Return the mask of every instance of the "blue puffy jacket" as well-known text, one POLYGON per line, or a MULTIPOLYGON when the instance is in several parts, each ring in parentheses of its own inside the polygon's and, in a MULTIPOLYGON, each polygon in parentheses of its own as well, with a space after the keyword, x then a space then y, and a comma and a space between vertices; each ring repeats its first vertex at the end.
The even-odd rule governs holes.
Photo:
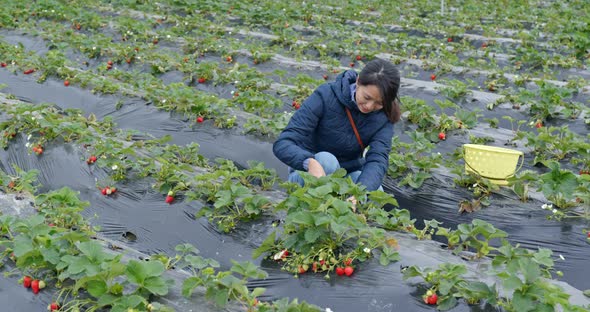
POLYGON ((370 191, 378 189, 382 182, 387 170, 393 135, 393 124, 387 118, 383 111, 376 111, 366 114, 360 112, 351 95, 351 84, 356 83, 357 73, 351 69, 340 74, 334 82, 324 84, 317 88, 311 96, 304 101, 299 110, 294 113, 287 126, 282 132, 273 146, 273 152, 277 158, 295 170, 305 171, 302 163, 309 158, 313 158, 316 153, 324 151, 332 153, 338 159, 341 167, 346 169, 348 173, 359 170, 363 170, 357 182, 365 186, 370 191), (345 107, 349 108, 364 146, 370 146, 365 158, 362 157, 362 151, 346 113, 345 107))

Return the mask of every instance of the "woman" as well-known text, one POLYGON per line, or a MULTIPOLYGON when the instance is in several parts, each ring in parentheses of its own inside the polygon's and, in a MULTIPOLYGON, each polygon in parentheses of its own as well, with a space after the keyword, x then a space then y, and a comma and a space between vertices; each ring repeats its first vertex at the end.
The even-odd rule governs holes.
POLYGON ((380 59, 376 59, 367 63, 358 75, 353 69, 341 73, 334 82, 320 85, 295 113, 272 147, 275 156, 290 167, 289 181, 303 185, 303 180, 297 171, 306 171, 317 178, 332 173, 339 168, 344 168, 354 182, 364 185, 368 191, 382 189, 381 184, 387 170, 393 134, 393 124, 400 119, 398 92, 400 84, 400 73, 391 63, 380 59), (363 158, 364 146, 371 146, 363 158))

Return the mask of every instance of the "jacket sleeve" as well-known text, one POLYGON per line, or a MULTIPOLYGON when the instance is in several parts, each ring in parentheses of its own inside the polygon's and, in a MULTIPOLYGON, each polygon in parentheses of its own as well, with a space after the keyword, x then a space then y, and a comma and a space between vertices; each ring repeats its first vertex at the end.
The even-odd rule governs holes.
POLYGON ((303 167, 303 163, 306 159, 314 157, 315 153, 305 148, 313 146, 313 134, 323 114, 323 99, 317 89, 310 97, 306 99, 299 109, 294 113, 285 129, 281 133, 273 145, 273 152, 276 157, 284 163, 296 170, 306 171, 303 167))
POLYGON ((373 137, 369 143, 370 147, 366 155, 366 161, 363 166, 361 174, 356 182, 366 186, 368 191, 373 191, 378 189, 381 185, 389 164, 389 154, 392 145, 393 131, 393 123, 386 123, 373 137))

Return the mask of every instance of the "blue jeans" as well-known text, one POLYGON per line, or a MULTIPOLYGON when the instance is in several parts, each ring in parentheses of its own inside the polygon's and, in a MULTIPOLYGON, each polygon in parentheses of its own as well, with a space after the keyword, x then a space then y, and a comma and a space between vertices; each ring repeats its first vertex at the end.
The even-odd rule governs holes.
MULTIPOLYGON (((315 160, 317 160, 323 168, 326 175, 330 175, 340 168, 340 164, 336 157, 332 154, 328 152, 320 152, 315 154, 315 160)), ((298 171, 293 170, 288 177, 289 182, 297 183, 303 186, 304 182, 303 178, 299 175, 298 171)), ((363 171, 358 170, 347 174, 347 177, 350 177, 355 184, 363 171)), ((379 190, 383 191, 382 185, 381 187, 380 185, 379 190)))

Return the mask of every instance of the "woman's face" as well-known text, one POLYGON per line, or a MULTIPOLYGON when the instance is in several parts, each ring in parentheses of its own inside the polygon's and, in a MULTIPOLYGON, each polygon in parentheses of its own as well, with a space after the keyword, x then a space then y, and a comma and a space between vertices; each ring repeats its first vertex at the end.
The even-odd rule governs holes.
POLYGON ((359 110, 363 113, 366 114, 383 109, 383 104, 380 92, 378 87, 374 85, 370 85, 364 86, 359 84, 357 79, 357 86, 355 99, 359 110))

